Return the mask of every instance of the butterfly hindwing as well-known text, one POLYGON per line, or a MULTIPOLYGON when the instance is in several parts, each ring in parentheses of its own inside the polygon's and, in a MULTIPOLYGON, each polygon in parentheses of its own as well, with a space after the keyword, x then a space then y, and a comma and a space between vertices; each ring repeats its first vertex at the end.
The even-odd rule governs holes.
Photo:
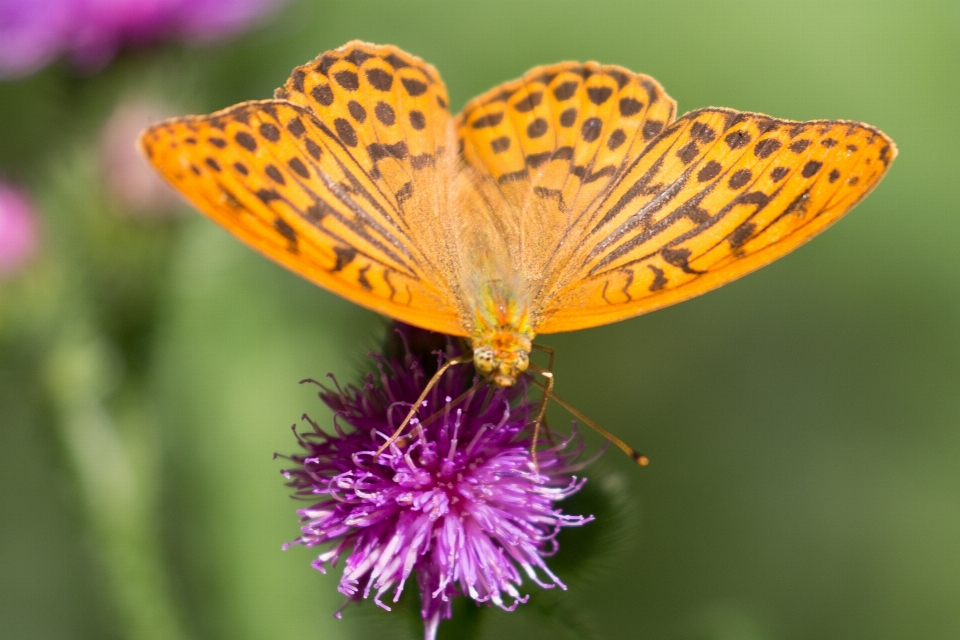
POLYGON ((897 153, 893 142, 877 129, 860 123, 841 121, 794 122, 724 109, 702 109, 685 115, 656 139, 620 178, 589 217, 589 225, 579 239, 579 249, 559 281, 564 284, 544 301, 540 333, 572 330, 614 322, 695 296, 765 265, 808 240, 841 217, 876 185, 897 153))
POLYGON ((140 141, 145 153, 165 178, 190 199, 195 206, 250 245, 299 274, 351 300, 389 316, 446 333, 463 334, 462 322, 449 293, 433 275, 433 268, 416 242, 412 241, 402 214, 366 168, 346 152, 340 134, 309 110, 284 100, 244 103, 211 115, 171 120, 148 129, 140 141))

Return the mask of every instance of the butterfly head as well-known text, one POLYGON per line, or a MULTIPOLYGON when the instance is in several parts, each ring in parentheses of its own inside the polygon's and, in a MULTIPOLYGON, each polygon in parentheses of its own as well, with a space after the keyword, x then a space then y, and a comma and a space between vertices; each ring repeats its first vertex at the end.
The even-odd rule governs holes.
POLYGON ((477 371, 483 375, 488 376, 495 385, 501 387, 508 387, 513 385, 518 377, 524 373, 529 365, 529 354, 532 344, 530 338, 517 332, 499 331, 487 336, 487 340, 474 340, 473 360, 477 371))
POLYGON ((471 337, 475 367, 480 374, 488 377, 497 387, 510 387, 527 370, 534 332, 530 322, 527 307, 522 297, 517 295, 517 286, 512 286, 505 280, 498 279, 489 281, 480 288, 479 303, 474 310, 473 332, 471 337))

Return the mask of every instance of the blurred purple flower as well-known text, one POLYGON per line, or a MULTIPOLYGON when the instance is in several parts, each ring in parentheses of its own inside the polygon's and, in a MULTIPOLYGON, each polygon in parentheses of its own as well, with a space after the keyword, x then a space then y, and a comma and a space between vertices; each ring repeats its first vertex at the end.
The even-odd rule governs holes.
POLYGON ((243 30, 258 18, 277 7, 282 0, 29 0, 0 0, 0 77, 11 77, 29 74, 44 66, 62 54, 67 54, 75 65, 88 69, 96 69, 108 63, 122 47, 147 45, 168 38, 179 38, 194 41, 212 40, 243 30))
POLYGON ((38 222, 36 213, 26 193, 4 182, 0 182, 0 279, 11 276, 30 260, 36 250, 38 238, 38 222))
MULTIPOLYGON (((377 355, 379 374, 368 374, 362 387, 323 389, 318 396, 335 412, 334 433, 326 433, 311 421, 312 430, 296 435, 305 452, 288 458, 298 466, 283 472, 299 497, 321 501, 300 511, 303 535, 291 543, 309 547, 330 544, 312 564, 321 572, 347 554, 339 589, 351 602, 372 596, 377 605, 390 609, 380 598, 391 589, 396 603, 411 573, 416 571, 426 640, 435 639, 440 620, 452 616, 451 599, 458 594, 511 611, 528 598, 519 591, 524 575, 544 588, 565 587, 543 560, 557 549, 556 535, 562 527, 583 525, 593 517, 564 515, 554 504, 578 491, 585 481, 572 475, 582 445, 564 452, 574 435, 538 451, 539 475, 533 469, 527 420, 537 407, 528 402, 523 384, 510 389, 495 389, 486 383, 471 391, 473 367, 451 367, 428 397, 406 435, 377 459, 373 456, 425 387, 437 356, 411 349, 410 342, 422 341, 425 332, 400 325, 403 357, 395 361, 377 355), (353 427, 344 432, 339 419, 353 427)), ((448 343, 443 358, 458 356, 458 350, 448 343)))

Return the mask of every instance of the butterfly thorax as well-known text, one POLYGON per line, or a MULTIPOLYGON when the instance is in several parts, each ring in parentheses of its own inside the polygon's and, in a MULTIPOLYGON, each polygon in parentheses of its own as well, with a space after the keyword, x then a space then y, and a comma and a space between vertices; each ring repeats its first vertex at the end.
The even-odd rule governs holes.
POLYGON ((512 386, 516 380, 528 367, 534 332, 530 321, 528 309, 499 281, 484 286, 479 305, 474 310, 474 330, 471 337, 475 367, 481 374, 489 376, 495 385, 503 387, 512 386))

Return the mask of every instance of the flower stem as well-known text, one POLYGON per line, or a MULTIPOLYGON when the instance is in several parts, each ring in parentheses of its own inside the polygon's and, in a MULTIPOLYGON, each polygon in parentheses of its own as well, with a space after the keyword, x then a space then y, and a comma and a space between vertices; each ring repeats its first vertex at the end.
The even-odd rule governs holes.
POLYGON ((87 524, 125 637, 141 640, 180 640, 186 637, 169 592, 158 532, 157 465, 149 465, 151 433, 145 412, 126 411, 123 433, 104 403, 111 380, 108 352, 105 346, 81 327, 74 326, 66 329, 53 348, 47 370, 50 390, 57 413, 59 433, 77 479, 87 524))

